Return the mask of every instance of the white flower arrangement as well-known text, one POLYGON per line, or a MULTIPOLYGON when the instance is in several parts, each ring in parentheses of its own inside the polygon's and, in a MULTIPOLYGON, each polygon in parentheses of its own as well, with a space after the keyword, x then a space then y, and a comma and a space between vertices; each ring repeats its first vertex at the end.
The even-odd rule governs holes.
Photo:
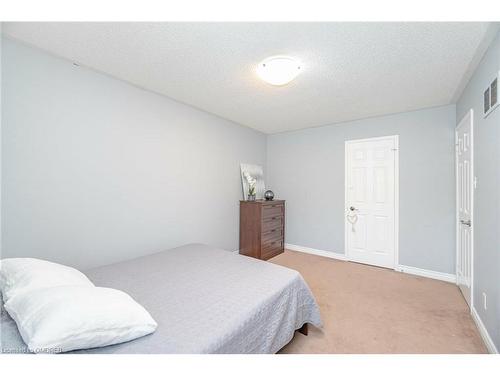
POLYGON ((252 196, 256 195, 256 179, 252 177, 249 173, 245 171, 243 174, 248 183, 249 187, 248 188, 248 193, 251 197, 252 196))

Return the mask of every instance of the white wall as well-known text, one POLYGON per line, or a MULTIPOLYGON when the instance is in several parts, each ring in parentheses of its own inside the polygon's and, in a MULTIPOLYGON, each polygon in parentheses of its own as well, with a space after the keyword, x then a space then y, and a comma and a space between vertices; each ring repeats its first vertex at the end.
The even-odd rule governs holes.
POLYGON ((454 152, 455 105, 379 117, 268 136, 268 185, 279 197, 287 200, 286 242, 307 247, 344 254, 344 141, 349 140, 398 134, 400 147, 400 213, 399 264, 441 272, 455 273, 455 239, 454 231, 455 209, 454 152))
POLYGON ((474 262, 474 305, 497 348, 500 350, 500 216, 500 108, 498 108, 485 119, 482 114, 483 102, 483 93, 500 70, 500 32, 489 48, 458 101, 457 106, 457 119, 459 120, 472 108, 474 112, 474 147, 475 157, 474 164, 477 181, 477 187, 475 191, 474 224, 475 247, 474 262), (487 310, 483 309, 482 292, 487 294, 487 310))
POLYGON ((192 242, 202 242, 227 249, 238 249, 239 203, 242 194, 239 167, 240 162, 266 164, 266 138, 263 134, 85 68, 7 39, 3 39, 2 74, 2 199, 2 257, 22 256, 43 258, 83 268, 110 263, 192 242))

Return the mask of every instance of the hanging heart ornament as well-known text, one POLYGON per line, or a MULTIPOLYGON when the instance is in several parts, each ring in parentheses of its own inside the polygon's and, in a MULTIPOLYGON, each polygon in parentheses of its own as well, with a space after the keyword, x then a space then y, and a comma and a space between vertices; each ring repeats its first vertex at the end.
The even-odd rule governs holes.
POLYGON ((353 225, 358 221, 358 215, 356 214, 352 215, 347 215, 346 218, 349 223, 353 225))

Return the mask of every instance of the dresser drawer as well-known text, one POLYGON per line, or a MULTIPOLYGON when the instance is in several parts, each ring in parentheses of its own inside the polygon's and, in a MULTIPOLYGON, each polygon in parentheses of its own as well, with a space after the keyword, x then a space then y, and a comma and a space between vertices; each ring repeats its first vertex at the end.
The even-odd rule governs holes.
POLYGON ((277 218, 281 218, 283 214, 283 205, 281 204, 274 204, 270 205, 267 205, 263 206, 262 211, 262 216, 264 220, 268 219, 277 218))
POLYGON ((274 229, 282 228, 283 224, 282 216, 275 216, 262 220, 262 232, 266 232, 270 231, 274 229))
POLYGON ((263 230, 262 234, 261 241, 263 245, 264 246, 269 243, 279 241, 283 238, 283 231, 281 227, 279 228, 273 229, 269 231, 265 232, 263 230))
POLYGON ((266 260, 276 255, 277 255, 283 251, 283 242, 280 238, 280 240, 274 241, 267 244, 263 245, 261 252, 261 258, 266 260))

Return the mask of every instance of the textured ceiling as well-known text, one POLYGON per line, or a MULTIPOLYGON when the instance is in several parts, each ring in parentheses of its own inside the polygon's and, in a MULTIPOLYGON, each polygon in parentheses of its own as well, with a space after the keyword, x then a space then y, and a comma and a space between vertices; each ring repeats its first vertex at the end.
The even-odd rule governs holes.
POLYGON ((491 28, 490 23, 4 23, 4 34, 129 82, 266 133, 273 133, 448 104, 454 101, 457 93, 463 86, 465 77, 479 60, 478 54, 491 28), (267 57, 278 54, 289 55, 302 61, 302 73, 288 85, 281 87, 271 86, 259 80, 255 72, 256 63, 267 57))

